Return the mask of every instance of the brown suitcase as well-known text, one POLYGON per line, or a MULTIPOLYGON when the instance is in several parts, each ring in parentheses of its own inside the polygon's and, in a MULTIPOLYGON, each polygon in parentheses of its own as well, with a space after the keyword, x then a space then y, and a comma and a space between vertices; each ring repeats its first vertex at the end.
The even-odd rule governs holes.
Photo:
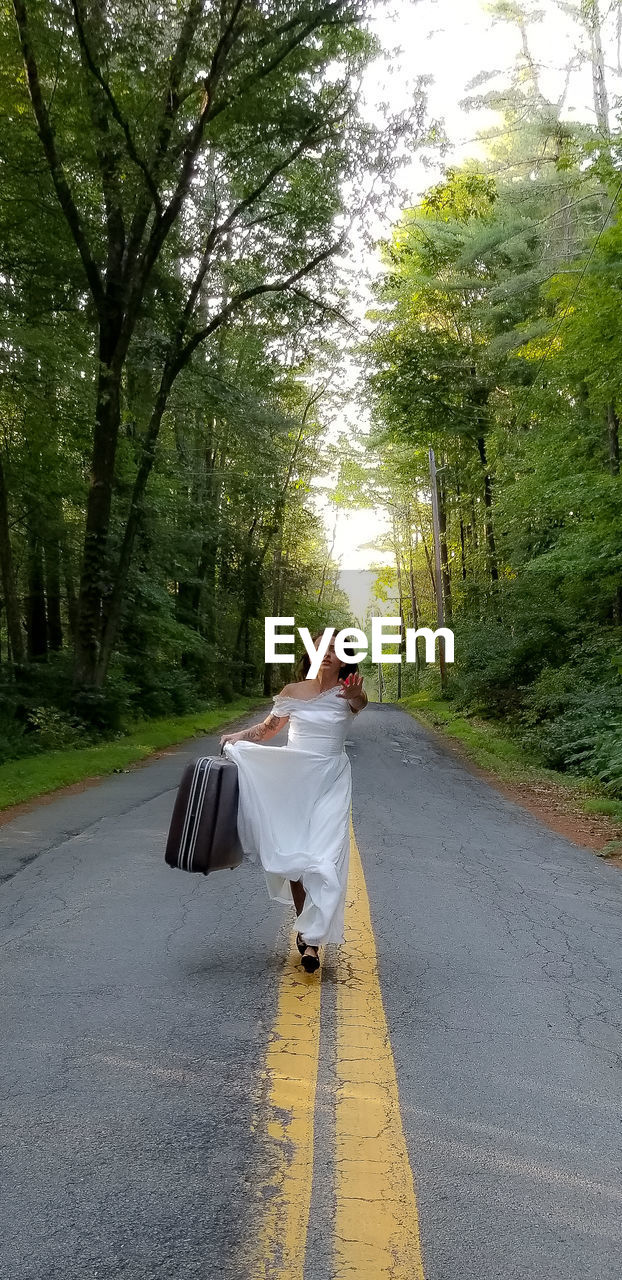
POLYGON ((201 757, 185 768, 178 790, 171 819, 164 859, 168 865, 188 871, 206 874, 219 869, 236 867, 243 861, 243 853, 237 832, 237 816, 239 795, 237 765, 221 753, 221 757, 201 757))

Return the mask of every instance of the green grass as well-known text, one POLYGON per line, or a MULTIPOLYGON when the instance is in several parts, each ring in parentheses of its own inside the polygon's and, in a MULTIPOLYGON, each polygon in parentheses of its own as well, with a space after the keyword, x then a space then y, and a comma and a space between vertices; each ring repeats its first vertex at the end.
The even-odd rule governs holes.
POLYGON ((622 801, 613 799, 597 797, 585 799, 582 803, 582 807, 586 813, 602 814, 609 816, 622 823, 622 801))
POLYGON ((0 810, 35 798, 71 784, 123 770, 159 750, 196 736, 211 734, 259 705, 260 711, 263 704, 257 697, 240 697, 234 701, 178 717, 169 717, 145 721, 129 726, 127 734, 121 738, 93 746, 44 752, 0 765, 0 810))
POLYGON ((566 790, 585 812, 609 816, 622 824, 622 802, 604 796, 601 782, 594 779, 563 774, 546 766, 538 756, 527 751, 497 724, 474 717, 466 717, 458 713, 449 701, 434 699, 424 691, 403 697, 398 704, 424 724, 439 730, 460 743, 471 760, 503 781, 525 783, 547 782, 566 790))
POLYGON ((435 699, 425 692, 418 692, 401 699, 398 704, 423 723, 431 727, 441 729, 447 736, 456 740, 464 747, 470 759, 483 768, 493 772, 504 781, 531 781, 543 777, 563 781, 560 775, 551 769, 546 769, 538 757, 526 751, 494 723, 474 717, 466 717, 458 713, 448 701, 435 699))

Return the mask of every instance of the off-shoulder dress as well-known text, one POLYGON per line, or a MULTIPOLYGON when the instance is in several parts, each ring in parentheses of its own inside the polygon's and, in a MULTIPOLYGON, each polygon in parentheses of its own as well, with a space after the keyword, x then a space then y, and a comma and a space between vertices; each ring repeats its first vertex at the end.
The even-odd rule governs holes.
POLYGON ((311 698, 277 694, 273 700, 273 714, 289 719, 287 743, 284 747, 241 741, 225 743, 222 751, 238 765, 239 793, 238 826, 241 845, 249 861, 262 863, 269 896, 279 903, 292 904, 290 881, 301 880, 306 893, 305 906, 293 925, 311 946, 344 941, 344 914, 350 844, 351 766, 344 744, 353 712, 337 685, 311 698))

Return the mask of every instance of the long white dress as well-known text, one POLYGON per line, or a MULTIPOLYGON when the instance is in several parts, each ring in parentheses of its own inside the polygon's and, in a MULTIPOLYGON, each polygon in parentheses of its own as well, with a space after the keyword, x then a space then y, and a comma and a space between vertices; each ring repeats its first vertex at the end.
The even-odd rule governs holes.
POLYGON ((349 857, 349 819, 351 799, 351 767, 344 743, 353 713, 337 685, 309 699, 277 694, 273 700, 273 714, 289 718, 287 744, 281 747, 243 741, 224 743, 223 751, 238 767, 239 791, 238 828, 241 845, 249 861, 262 863, 269 896, 277 902, 292 904, 290 881, 301 880, 306 893, 305 907, 292 926, 311 945, 344 942, 344 913, 349 857))

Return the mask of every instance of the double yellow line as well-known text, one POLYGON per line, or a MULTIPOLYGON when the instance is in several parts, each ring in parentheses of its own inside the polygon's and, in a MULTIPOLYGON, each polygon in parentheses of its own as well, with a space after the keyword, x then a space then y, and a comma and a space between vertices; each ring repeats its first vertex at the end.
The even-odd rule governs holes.
MULTIPOLYGON (((344 944, 338 949, 337 1000, 335 1172, 335 1210, 332 1280, 424 1280, 416 1194, 401 1119, 396 1073, 382 1001, 368 897, 359 853, 350 822, 350 862, 344 944)), ((302 970, 294 947, 280 984, 277 1013, 267 1053, 255 1120, 262 1146, 261 1169, 255 1168, 261 1201, 261 1226, 248 1254, 249 1280, 303 1280, 311 1196, 315 1104, 320 1040, 320 981, 302 970)))

